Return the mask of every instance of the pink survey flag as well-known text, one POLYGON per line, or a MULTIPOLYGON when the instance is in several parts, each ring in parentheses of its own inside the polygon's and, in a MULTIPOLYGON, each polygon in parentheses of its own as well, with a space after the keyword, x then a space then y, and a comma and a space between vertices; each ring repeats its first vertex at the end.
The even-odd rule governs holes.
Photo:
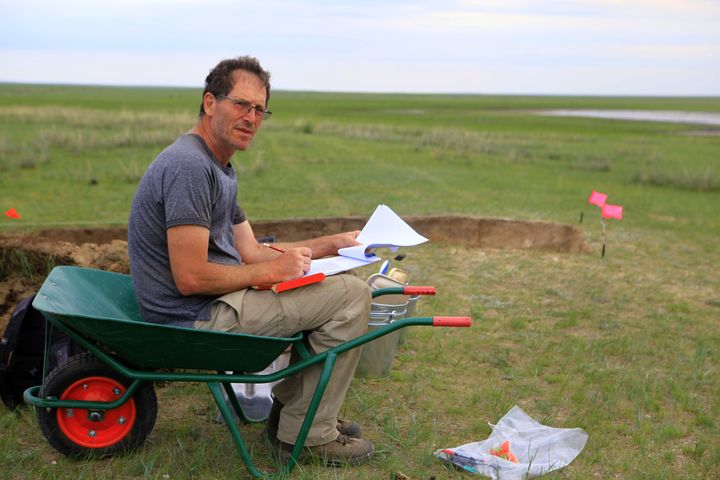
POLYGON ((588 199, 588 203, 595 205, 599 207, 603 207, 607 199, 608 195, 600 192, 592 191, 588 199))
POLYGON ((8 209, 5 213, 6 216, 13 219, 20 219, 21 217, 19 213, 17 212, 15 208, 8 209))
POLYGON ((617 205, 603 204, 602 208, 602 212, 601 214, 602 218, 612 218, 620 220, 622 219, 623 206, 617 205))

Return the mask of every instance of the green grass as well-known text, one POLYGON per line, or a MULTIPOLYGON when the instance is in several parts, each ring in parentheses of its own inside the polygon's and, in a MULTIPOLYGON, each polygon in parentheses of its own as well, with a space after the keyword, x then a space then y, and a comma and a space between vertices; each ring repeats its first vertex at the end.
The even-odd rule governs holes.
MULTIPOLYGON (((353 215, 368 215, 378 203, 386 203, 401 215, 451 213, 578 224, 579 213, 593 253, 577 255, 544 252, 470 249, 462 245, 428 245, 408 250, 406 264, 417 283, 436 283, 441 295, 419 303, 419 314, 473 315, 476 324, 470 331, 418 329, 407 331, 388 379, 355 379, 343 413, 362 424, 379 452, 369 466, 334 471, 311 465, 297 470, 291 478, 390 478, 399 471, 414 479, 466 478, 432 457, 432 451, 486 438, 493 424, 516 403, 540 422, 559 427, 583 427, 590 436, 585 450, 572 465, 546 478, 696 479, 720 477, 720 273, 720 198, 718 191, 720 144, 717 136, 693 136, 686 133, 711 128, 689 125, 534 116, 530 111, 548 108, 599 108, 720 111, 720 98, 704 99, 378 95, 275 92, 270 105, 275 115, 264 126, 252 149, 233 158, 240 180, 240 202, 252 219, 353 215), (601 229, 597 209, 585 203, 592 189, 610 194, 609 202, 625 205, 625 219, 608 223, 606 258, 600 259, 601 229)), ((0 85, 0 210, 16 207, 23 220, 0 219, 0 232, 63 224, 100 226, 125 223, 137 180, 153 157, 193 123, 200 93, 194 90, 0 85)), ((71 462, 52 450, 41 435, 30 411, 0 412, 2 467, 8 478, 246 478, 225 428, 216 424, 210 396, 202 385, 161 385, 159 421, 146 446, 139 452, 109 460, 71 462)), ((271 468, 257 425, 246 429, 259 464, 271 468)))

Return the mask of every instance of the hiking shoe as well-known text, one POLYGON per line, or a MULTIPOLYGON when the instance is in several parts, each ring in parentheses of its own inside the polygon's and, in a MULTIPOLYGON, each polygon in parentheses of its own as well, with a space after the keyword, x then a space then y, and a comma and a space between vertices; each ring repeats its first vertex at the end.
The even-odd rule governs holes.
MULTIPOLYGON (((328 443, 321 445, 303 448, 297 460, 299 462, 306 462, 310 460, 318 460, 326 466, 334 467, 349 466, 357 466, 369 459, 372 455, 374 451, 374 446, 369 440, 355 438, 340 434, 337 439, 328 443)), ((279 446, 279 455, 282 460, 286 462, 290 460, 292 451, 295 446, 276 440, 276 445, 279 446)))
POLYGON ((336 427, 339 433, 348 437, 358 439, 362 439, 362 427, 357 423, 349 420, 337 419, 336 427))
MULTIPOLYGON (((284 406, 281 402, 274 398, 271 410, 266 423, 265 434, 270 441, 275 441, 277 437, 277 432, 279 427, 280 413, 284 406)), ((339 419, 338 418, 336 427, 339 433, 354 438, 362 438, 362 429, 360 425, 355 422, 339 419)))

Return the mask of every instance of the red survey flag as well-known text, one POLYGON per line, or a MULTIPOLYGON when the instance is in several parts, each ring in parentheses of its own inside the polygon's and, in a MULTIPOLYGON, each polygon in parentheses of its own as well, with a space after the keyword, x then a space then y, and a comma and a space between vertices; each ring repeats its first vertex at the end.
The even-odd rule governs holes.
POLYGON ((5 213, 6 216, 13 219, 20 219, 21 217, 19 213, 17 212, 15 208, 8 209, 5 213))
POLYGON ((607 199, 608 195, 600 192, 592 191, 588 199, 588 202, 599 207, 603 207, 607 199))
POLYGON ((622 215, 623 207, 619 205, 604 204, 602 207, 602 212, 601 214, 602 218, 614 218, 620 220, 622 219, 622 215))

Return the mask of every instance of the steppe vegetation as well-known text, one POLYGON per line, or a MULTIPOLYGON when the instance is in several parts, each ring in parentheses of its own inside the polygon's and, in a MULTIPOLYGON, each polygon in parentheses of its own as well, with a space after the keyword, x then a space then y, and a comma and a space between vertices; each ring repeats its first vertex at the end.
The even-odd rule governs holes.
MULTIPOLYGON (((720 129, 696 125, 537 116, 534 110, 575 108, 720 111, 720 99, 383 95, 275 92, 270 106, 274 113, 248 152, 236 155, 241 203, 252 219, 368 215, 381 202, 403 215, 456 214, 573 224, 585 232, 592 253, 470 248, 460 241, 412 248, 403 264, 417 284, 435 284, 441 294, 419 303, 419 314, 472 315, 476 323, 471 330, 409 329, 388 379, 355 379, 343 414, 361 423, 378 448, 374 461, 361 468, 330 470, 314 465, 300 467, 291 478, 393 478, 399 471, 413 479, 463 478, 469 474, 452 469, 432 456, 433 451, 487 438, 492 424, 516 404, 542 423, 560 427, 582 427, 590 434, 586 448, 572 465, 546 478, 698 479, 720 477, 720 247, 720 129), (624 220, 607 223, 605 257, 601 259, 601 227, 598 210, 585 202, 592 189, 610 194, 609 202, 625 206, 624 220)), ((0 85, 0 210, 16 208, 22 219, 0 218, 0 234, 66 225, 91 227, 124 226, 135 185, 153 157, 194 123, 200 93, 196 90, 0 85)), ((245 478, 246 474, 223 426, 214 423, 215 409, 203 385, 157 385, 160 407, 158 423, 143 450, 110 460, 71 461, 57 454, 45 441, 29 408, 13 413, 0 408, 2 470, 8 478, 245 478)), ((261 438, 261 425, 246 427, 256 456, 262 466, 273 467, 261 438)))

